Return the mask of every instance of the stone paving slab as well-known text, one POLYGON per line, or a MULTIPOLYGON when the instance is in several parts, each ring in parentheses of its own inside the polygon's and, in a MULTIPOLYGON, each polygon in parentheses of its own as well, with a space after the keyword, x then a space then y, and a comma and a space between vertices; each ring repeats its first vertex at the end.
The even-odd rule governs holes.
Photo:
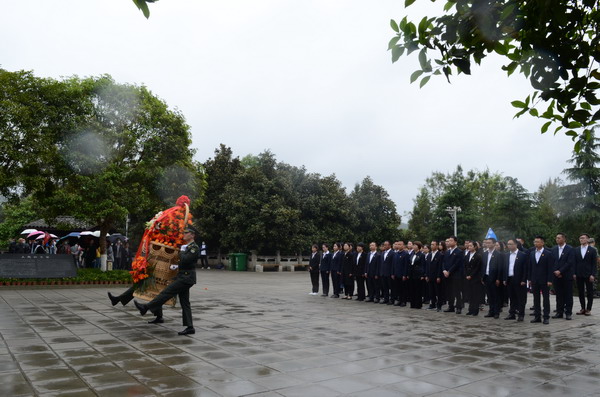
MULTIPOLYGON (((146 324, 153 317, 141 317, 133 305, 111 307, 105 289, 80 287, 64 289, 0 289, 0 396, 7 396, 290 396, 533 396, 598 396, 600 381, 600 312, 590 317, 573 316, 573 320, 551 319, 549 325, 523 323, 413 309, 308 295, 311 283, 305 273, 252 273, 197 270, 199 282, 190 292, 196 335, 179 337, 176 332, 182 329, 180 309, 165 308, 165 323, 160 325, 146 324)), ((119 294, 124 287, 110 286, 111 293, 119 294)))

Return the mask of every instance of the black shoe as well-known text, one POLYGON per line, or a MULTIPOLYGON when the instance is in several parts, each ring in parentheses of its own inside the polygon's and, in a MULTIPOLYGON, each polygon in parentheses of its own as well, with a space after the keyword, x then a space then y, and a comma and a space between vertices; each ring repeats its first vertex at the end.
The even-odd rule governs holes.
POLYGON ((182 331, 178 332, 178 335, 188 335, 195 334, 195 329, 192 327, 188 327, 182 331))
POLYGON ((562 318, 563 318, 563 314, 561 312, 560 314, 558 313, 556 314, 551 317, 555 319, 562 318))
POLYGON ((517 322, 522 322, 524 321, 524 317, 523 316, 519 316, 517 319, 517 322))
POLYGON ((323 294, 320 296, 325 297, 329 296, 327 295, 329 294, 323 294))
POLYGON ((406 307, 406 303, 400 303, 400 307, 406 307))
POLYGON ((494 319, 499 319, 499 314, 495 314, 497 315, 494 315, 494 319))
POLYGON ((375 298, 373 302, 377 304, 378 302, 379 304, 380 300, 376 298, 376 300, 375 298))
POLYGON ((536 308, 534 307, 530 307, 529 310, 533 310, 536 308))
POLYGON ((456 314, 461 314, 462 313, 462 309, 457 309, 456 312, 456 314))
POLYGON ((516 316, 512 315, 510 315, 505 318, 503 319, 506 320, 515 320, 516 318, 516 316))
POLYGON ((120 298, 118 297, 113 296, 110 292, 108 292, 108 296, 112 304, 112 306, 114 306, 118 303, 120 302, 120 298))
POLYGON ((441 308, 437 308, 436 311, 437 312, 441 312, 442 311, 441 308))
MULTIPOLYGON (((531 323, 541 323, 541 319, 538 317, 534 318, 534 319, 529 322, 531 323)), ((548 320, 543 320, 546 321, 548 320)))
POLYGON ((393 305, 396 306, 400 306, 400 301, 396 300, 397 301, 394 301, 393 305))
POLYGON ((389 304, 389 301, 387 300, 382 300, 381 299, 380 304, 389 304))
POLYGON ((572 316, 567 314, 566 316, 565 314, 565 319, 568 320, 572 320, 572 316))
POLYGON ((141 304, 135 300, 134 299, 134 304, 136 308, 140 311, 140 313, 142 316, 146 314, 148 310, 148 308, 146 304, 141 304))
POLYGON ((456 310, 452 307, 451 309, 450 307, 445 310, 442 312, 453 312, 456 310))
POLYGON ((476 317, 474 316, 478 316, 479 312, 474 312, 473 311, 472 316, 476 317))
POLYGON ((494 317, 494 314, 490 313, 487 314, 483 317, 487 318, 491 318, 494 317))
POLYGON ((473 312, 470 311, 465 314, 468 316, 474 315, 473 314, 473 312))
POLYGON ((161 317, 157 317, 153 320, 147 322, 150 324, 160 324, 164 323, 164 319, 161 317))
POLYGON ((368 298, 364 301, 367 302, 373 302, 373 299, 372 298, 368 298))
POLYGON ((543 321, 543 324, 547 325, 548 323, 549 325, 549 319, 545 318, 543 321))

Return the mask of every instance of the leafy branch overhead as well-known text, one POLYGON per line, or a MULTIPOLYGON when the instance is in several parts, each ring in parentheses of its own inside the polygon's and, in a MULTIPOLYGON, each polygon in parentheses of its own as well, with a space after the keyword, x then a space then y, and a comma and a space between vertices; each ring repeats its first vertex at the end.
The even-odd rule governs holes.
POLYGON ((142 11, 144 16, 149 19, 150 13, 148 3, 153 3, 159 0, 133 0, 134 4, 142 11))
MULTIPOLYGON (((600 88, 600 39, 597 34, 600 30, 600 10, 598 0, 537 0, 525 2, 518 0, 450 0, 443 6, 443 15, 438 17, 424 17, 417 25, 404 17, 399 23, 391 19, 391 28, 397 33, 389 42, 393 63, 403 56, 419 50, 420 70, 415 71, 410 78, 411 83, 419 79, 421 88, 428 82, 432 75, 444 75, 449 81, 453 73, 470 75, 473 62, 479 65, 488 54, 494 53, 506 59, 506 63, 502 68, 509 76, 517 71, 529 79, 534 92, 524 100, 515 100, 511 104, 520 111, 514 117, 525 114, 545 120, 540 132, 546 133, 553 123, 554 134, 562 131, 576 140, 575 149, 579 151, 583 140, 590 140, 591 129, 600 119, 600 100, 597 93, 600 88)), ((405 7, 410 6, 416 0, 405 0, 405 7)))

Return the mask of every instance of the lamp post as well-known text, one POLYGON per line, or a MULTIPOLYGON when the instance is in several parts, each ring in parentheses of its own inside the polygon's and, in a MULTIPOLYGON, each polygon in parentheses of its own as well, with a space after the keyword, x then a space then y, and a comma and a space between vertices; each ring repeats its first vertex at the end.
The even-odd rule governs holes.
POLYGON ((449 214, 451 217, 454 223, 454 236, 457 236, 457 213, 460 212, 461 212, 461 208, 457 206, 453 206, 455 207, 447 207, 446 210, 449 214))

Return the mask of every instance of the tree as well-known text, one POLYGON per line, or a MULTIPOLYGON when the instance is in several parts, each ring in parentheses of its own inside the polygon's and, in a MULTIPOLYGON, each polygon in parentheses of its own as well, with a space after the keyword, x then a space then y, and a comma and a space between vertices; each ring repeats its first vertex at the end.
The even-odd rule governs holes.
POLYGON ((353 204, 353 209, 358 222, 354 230, 354 239, 367 243, 372 241, 379 242, 395 237, 400 226, 401 222, 401 217, 397 214, 395 205, 386 190, 381 186, 375 184, 371 178, 367 176, 360 184, 356 184, 349 197, 353 204))
POLYGON ((31 72, 8 72, 0 69, 0 92, 4 93, 0 102, 0 125, 1 141, 11 148, 0 161, 11 170, 0 179, 1 191, 14 201, 30 194, 44 218, 51 219, 66 213, 99 225, 101 231, 100 246, 105 264, 105 236, 108 230, 128 214, 145 220, 167 204, 173 204, 176 197, 181 194, 189 195, 193 199, 200 197, 203 189, 203 175, 197 164, 193 162, 189 128, 181 114, 168 109, 167 105, 144 87, 116 83, 109 75, 82 79, 73 77, 62 81, 36 78, 31 72))
MULTIPOLYGON (((505 58, 507 63, 501 68, 510 76, 517 68, 529 80, 534 92, 523 101, 513 100, 512 105, 519 109, 517 117, 527 112, 531 115, 545 120, 540 132, 545 133, 553 122, 558 124, 553 133, 563 130, 576 141, 575 148, 578 152, 582 143, 590 138, 591 128, 600 118, 598 91, 600 87, 600 35, 600 11, 597 0, 551 0, 547 1, 487 0, 450 0, 443 6, 443 16, 425 17, 416 24, 404 18, 398 23, 391 19, 391 27, 397 33, 389 42, 393 62, 397 61, 401 56, 419 50, 420 69, 410 76, 411 83, 420 78, 420 87, 424 86, 432 76, 444 74, 449 81, 453 72, 471 74, 472 61, 478 64, 492 52, 505 58), (541 110, 542 102, 549 104, 541 110), (438 52, 432 59, 431 52, 438 52)), ((416 0, 405 0, 406 8, 416 0)))
POLYGON ((142 12, 147 19, 149 18, 150 14, 148 3, 153 3, 159 0, 133 0, 134 3, 142 12))
POLYGON ((408 223, 409 230, 412 231, 417 239, 425 243, 428 243, 433 240, 432 225, 431 226, 433 216, 432 209, 433 205, 430 194, 426 187, 422 187, 419 192, 419 193, 413 201, 414 205, 411 213, 411 217, 408 223))
POLYGON ((26 197, 18 203, 14 203, 4 202, 0 208, 0 246, 6 246, 11 238, 16 238, 22 230, 19 228, 35 219, 36 213, 33 201, 30 197, 26 197))

